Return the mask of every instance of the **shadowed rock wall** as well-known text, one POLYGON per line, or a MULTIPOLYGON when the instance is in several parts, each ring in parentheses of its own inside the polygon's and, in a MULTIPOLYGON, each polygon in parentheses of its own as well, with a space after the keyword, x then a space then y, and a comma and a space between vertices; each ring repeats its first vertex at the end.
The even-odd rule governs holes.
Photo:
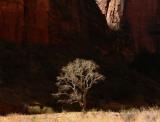
MULTIPOLYGON (((157 52, 158 49, 159 51, 160 29, 160 11, 159 6, 160 4, 158 0, 141 0, 137 1, 133 0, 125 0, 124 10, 126 22, 128 22, 134 42, 134 47, 136 52, 140 52, 146 50, 151 53, 153 53, 157 52)), ((117 0, 97 0, 97 2, 102 12, 106 17, 107 20, 108 11, 111 9, 115 10, 113 9, 117 8, 114 6, 119 4, 113 4, 112 7, 113 8, 108 9, 108 6, 113 3, 119 3, 121 1, 117 0)), ((124 24, 126 24, 125 22, 124 24)))
POLYGON ((23 0, 1 0, 0 3, 0 38, 6 40, 13 42, 19 43, 24 41, 24 36, 25 34, 27 39, 33 42, 44 42, 44 43, 48 42, 48 8, 49 10, 48 1, 46 0, 40 0, 36 1, 36 3, 32 0, 28 0, 26 5, 25 6, 23 0), (24 23, 24 19, 26 15, 28 19, 28 23, 24 23), (27 12, 28 13, 24 13, 24 9, 26 6, 27 12), (27 31, 23 31, 25 27, 27 27, 27 31))
POLYGON ((0 3, 0 38, 6 40, 13 42, 17 42, 17 43, 25 41, 35 43, 49 43, 47 42, 56 43, 63 42, 67 43, 78 40, 82 41, 93 40, 97 41, 102 40, 105 36, 105 23, 104 18, 99 14, 101 14, 95 2, 91 0, 89 1, 80 0, 72 1, 63 0, 59 1, 55 0, 29 0, 25 1, 21 0, 15 1, 17 0, 2 0, 0 3))

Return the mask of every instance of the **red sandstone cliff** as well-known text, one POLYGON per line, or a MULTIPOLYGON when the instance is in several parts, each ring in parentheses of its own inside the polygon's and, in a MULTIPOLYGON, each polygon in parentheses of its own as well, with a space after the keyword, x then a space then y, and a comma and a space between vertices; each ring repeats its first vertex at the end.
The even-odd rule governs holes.
MULTIPOLYGON (((156 52, 159 39, 153 37, 155 36, 154 31, 158 30, 158 23, 160 23, 160 18, 159 20, 160 14, 158 9, 159 5, 159 1, 157 0, 140 0, 137 2, 136 2, 133 0, 128 0, 128 2, 126 4, 126 13, 127 19, 129 23, 132 33, 135 42, 135 46, 137 51, 142 49, 146 49, 153 53, 154 52, 156 52)), ((160 34, 160 33, 156 35, 159 36, 160 34)))
POLYGON ((22 39, 23 17, 23 10, 22 3, 21 1, 17 2, 14 2, 10 3, 9 1, 9 3, 4 0, 5 1, 0 1, 0 38, 3 39, 7 40, 20 42, 22 39))
MULTIPOLYGON (((62 1, 52 0, 19 0, 15 1, 7 0, 0 0, 0 38, 6 40, 17 43, 26 41, 33 43, 61 43, 72 44, 72 42, 77 42, 77 44, 81 43, 82 41, 87 42, 98 42, 105 40, 105 27, 107 23, 104 18, 103 15, 107 17, 109 15, 112 13, 112 7, 118 11, 118 7, 113 6, 116 2, 116 1, 120 2, 120 0, 97 0, 98 5, 102 11, 101 13, 95 1, 73 0, 68 1, 66 0, 62 1), (111 9, 111 13, 110 14, 106 13, 111 9)), ((156 52, 159 44, 159 36, 157 33, 155 37, 155 31, 160 22, 158 6, 159 5, 158 0, 148 1, 141 0, 135 3, 133 0, 128 0, 125 4, 125 16, 130 26, 134 41, 136 51, 146 49, 150 52, 156 52)), ((118 24, 121 18, 120 14, 114 14, 112 19, 113 21, 118 19, 118 24)), ((115 4, 117 6, 120 4, 115 4)))
POLYGON ((105 41, 105 31, 106 27, 105 18, 101 13, 97 5, 94 1, 74 0, 66 1, 68 0, 60 1, 53 1, 51 0, 50 5, 50 14, 49 12, 50 17, 49 22, 49 26, 50 42, 53 43, 63 42, 71 45, 75 43, 75 41, 77 45, 84 45, 79 48, 82 48, 88 45, 92 45, 88 43, 91 43, 105 41))
POLYGON ((17 2, 13 1, 8 1, 4 0, 0 2, 0 38, 6 40, 14 42, 23 42, 25 41, 35 43, 56 43, 60 42, 65 41, 66 43, 78 40, 82 41, 93 40, 99 40, 105 37, 105 22, 100 15, 100 12, 95 2, 93 1, 72 1, 63 0, 65 1, 41 0, 18 0, 17 2), (95 35, 98 37, 95 39, 95 35))
POLYGON ((37 0, 34 6, 33 2, 34 4, 33 0, 28 0, 27 3, 28 5, 24 5, 24 4, 23 0, 13 1, 1 0, 0 3, 0 38, 6 40, 14 42, 18 42, 18 43, 23 41, 25 34, 27 39, 28 40, 34 42, 38 41, 39 42, 48 42, 48 8, 49 10, 48 1, 46 0, 37 0), (26 6, 28 13, 24 14, 24 7, 26 6), (25 24, 24 21, 26 17, 24 16, 27 16, 28 20, 27 24, 26 22, 25 24), (24 35, 24 26, 25 28, 26 26, 27 30, 24 35))
MULTIPOLYGON (((123 10, 126 20, 129 24, 131 30, 131 34, 133 37, 135 50, 138 52, 143 50, 147 50, 152 53, 156 52, 158 50, 159 46, 160 32, 159 33, 160 17, 159 2, 158 0, 140 0, 136 2, 135 0, 126 0, 125 1, 124 8, 126 10, 123 10)), ((118 24, 122 21, 120 21, 124 16, 121 19, 120 17, 122 16, 117 17, 118 14, 117 8, 122 4, 119 4, 125 0, 122 0, 97 0, 97 2, 102 12, 106 17, 107 23, 108 21, 108 13, 111 14, 113 14, 113 18, 115 15, 115 20, 116 18, 118 24)), ((114 23, 109 23, 109 25, 112 29, 114 27, 114 23)))

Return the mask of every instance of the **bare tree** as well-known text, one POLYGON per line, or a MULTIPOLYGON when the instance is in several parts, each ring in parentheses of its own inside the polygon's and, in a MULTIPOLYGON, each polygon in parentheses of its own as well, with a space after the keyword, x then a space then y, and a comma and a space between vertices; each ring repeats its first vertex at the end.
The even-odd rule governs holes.
POLYGON ((58 82, 56 84, 58 87, 58 91, 56 94, 52 94, 55 96, 58 98, 59 98, 58 102, 63 103, 73 104, 74 103, 79 103, 80 106, 85 112, 86 108, 86 102, 87 94, 89 90, 93 85, 98 83, 98 81, 101 81, 105 79, 103 75, 99 74, 97 70, 98 70, 99 66, 94 62, 90 60, 78 59, 75 60, 67 65, 68 66, 63 67, 60 74, 57 78, 58 82), (63 99, 60 99, 61 97, 63 99))

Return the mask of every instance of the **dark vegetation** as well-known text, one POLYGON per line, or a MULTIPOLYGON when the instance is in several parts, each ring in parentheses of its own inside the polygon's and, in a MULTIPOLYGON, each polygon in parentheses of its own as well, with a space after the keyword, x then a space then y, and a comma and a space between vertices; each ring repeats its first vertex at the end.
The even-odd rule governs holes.
MULTIPOLYGON (((0 65, 1 68, 0 73, 0 104, 5 107, 0 108, 0 113, 4 114, 16 112, 20 112, 27 113, 27 106, 40 106, 43 110, 43 107, 47 106, 51 107, 56 111, 62 110, 60 103, 57 107, 56 99, 55 101, 51 94, 58 89, 57 88, 54 83, 56 83, 56 76, 59 74, 60 68, 76 58, 92 59, 100 65, 101 71, 107 78, 104 82, 99 84, 91 89, 87 98, 88 103, 87 106, 88 109, 93 108, 118 110, 122 107, 131 107, 159 105, 160 97, 160 84, 159 71, 160 73, 159 55, 154 55, 147 53, 136 56, 132 62, 127 62, 123 55, 119 52, 113 51, 104 56, 101 52, 93 49, 88 50, 88 52, 83 53, 77 52, 74 50, 56 46, 52 45, 48 46, 36 45, 16 45, 9 43, 6 41, 1 41, 0 48, 0 58, 1 56, 0 65)), ((74 110, 79 110, 79 108, 65 105, 62 109, 74 110)))

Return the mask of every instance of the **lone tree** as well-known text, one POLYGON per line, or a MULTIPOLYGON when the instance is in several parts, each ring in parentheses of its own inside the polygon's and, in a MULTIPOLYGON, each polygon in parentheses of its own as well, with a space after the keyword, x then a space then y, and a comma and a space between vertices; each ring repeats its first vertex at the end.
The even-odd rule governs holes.
POLYGON ((58 91, 56 94, 52 94, 58 98, 58 102, 61 103, 73 104, 74 103, 79 103, 80 106, 83 110, 84 112, 86 109, 86 102, 87 94, 89 90, 93 85, 98 83, 98 81, 101 81, 105 79, 103 75, 99 74, 97 70, 98 70, 99 66, 94 62, 90 60, 78 59, 77 59, 72 62, 71 62, 66 66, 61 69, 61 73, 60 74, 57 78, 58 82, 56 84, 58 87, 58 91))

